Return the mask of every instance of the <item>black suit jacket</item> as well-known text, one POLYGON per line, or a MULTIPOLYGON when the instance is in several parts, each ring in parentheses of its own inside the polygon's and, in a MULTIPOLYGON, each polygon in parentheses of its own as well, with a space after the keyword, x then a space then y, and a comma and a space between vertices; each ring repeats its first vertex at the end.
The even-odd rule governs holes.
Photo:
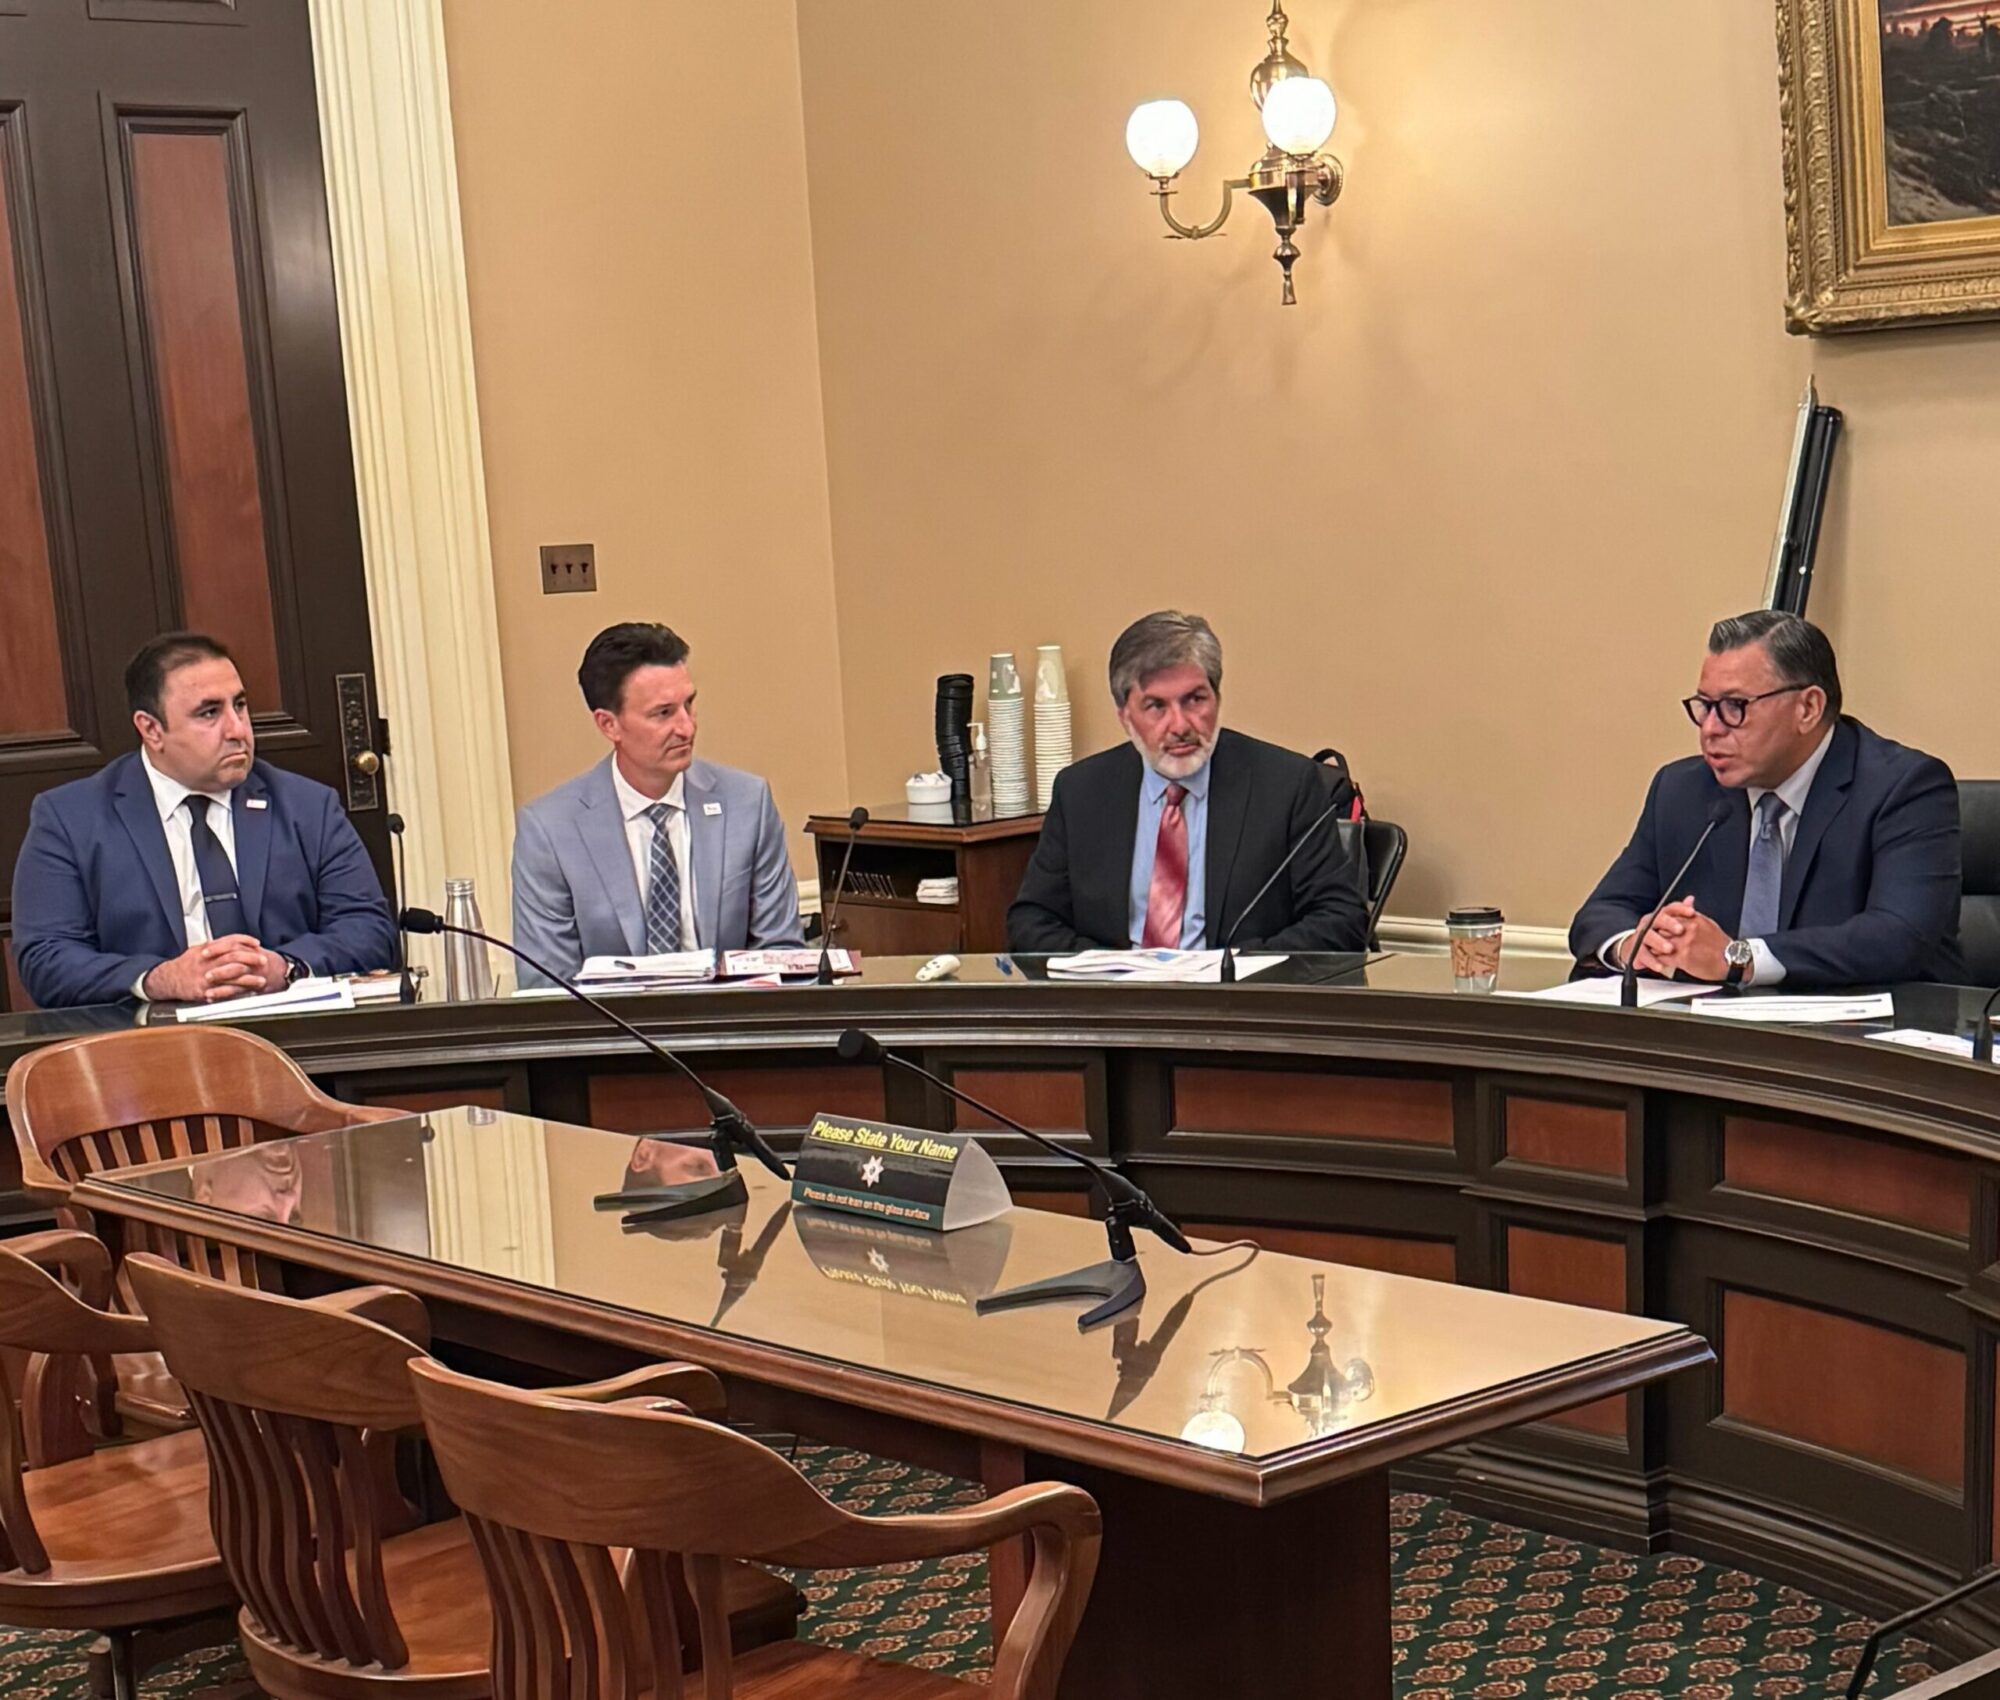
MULTIPOLYGON (((1956 939, 1961 880, 1958 798, 1952 774, 1941 760, 1879 736, 1857 721, 1842 718, 1808 794, 1785 865, 1778 929, 1764 941, 1786 970, 1786 987, 1877 985, 1963 977, 1956 939)), ((1699 756, 1670 764, 1656 773, 1633 838, 1574 919, 1569 944, 1580 962, 1591 963, 1607 941, 1645 917, 1665 882, 1692 851, 1714 800, 1726 796, 1732 806, 1673 896, 1694 895, 1697 908, 1733 937, 1739 923, 1749 853, 1750 813, 1746 792, 1721 788, 1699 756)))
MULTIPOLYGON (((1142 762, 1129 742, 1074 764, 1058 775, 1040 838, 1008 917, 1009 946, 1020 953, 1066 953, 1089 948, 1128 948, 1131 869, 1139 814, 1142 762)), ((1327 806, 1328 796, 1316 765, 1295 753, 1224 728, 1211 759, 1205 858, 1206 945, 1218 947, 1257 890, 1327 806)), ((1358 877, 1329 820, 1313 833, 1287 871, 1244 920, 1236 946, 1289 951, 1357 951, 1365 948, 1367 912, 1358 877)))

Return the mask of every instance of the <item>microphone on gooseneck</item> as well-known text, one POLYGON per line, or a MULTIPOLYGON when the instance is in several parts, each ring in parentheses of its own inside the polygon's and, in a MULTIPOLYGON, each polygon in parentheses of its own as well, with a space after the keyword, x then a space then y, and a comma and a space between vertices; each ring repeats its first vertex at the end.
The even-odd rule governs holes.
POLYGON ((1710 805, 1706 822, 1692 851, 1661 893, 1652 910, 1631 934, 1621 978, 1620 1007, 1635 1009, 1638 1005, 1637 982, 1637 952, 1661 909, 1670 901, 1673 892, 1685 876, 1714 830, 1729 819, 1734 812, 1733 795, 1716 798, 1710 805))
POLYGON ((397 955, 395 965, 399 979, 398 1001, 405 1005, 415 1003, 415 984, 409 962, 408 932, 404 920, 403 898, 407 880, 404 847, 405 822, 399 813, 390 812, 385 817, 385 827, 391 836, 393 853, 392 870, 395 909, 397 920, 397 955))
POLYGON ((859 832, 869 823, 869 810, 857 805, 848 816, 848 838, 829 905, 825 908, 822 927, 822 947, 817 968, 816 983, 823 986, 834 984, 834 977, 830 953, 838 911, 859 832))
POLYGON ((1990 1064, 1994 1059, 1994 1033, 1993 1014, 1996 1002, 2000 1002, 2000 989, 1996 989, 1986 1000, 1973 1031, 1973 1060, 1990 1064))
POLYGON ((1319 829, 1343 807, 1342 800, 1335 800, 1328 805, 1293 843, 1284 857, 1259 888, 1239 914, 1223 940, 1219 976, 1221 983, 1236 983, 1233 943, 1244 922, 1319 829))
POLYGON ((503 949, 617 1027, 686 1078, 699 1093, 712 1118, 712 1153, 722 1174, 716 1178, 660 1189, 664 1207, 646 1212, 653 1219, 698 1213, 747 1199, 747 1194, 735 1169, 738 1155, 753 1156, 781 1180, 790 1181, 789 1171, 748 1118, 732 1101, 710 1087, 687 1063, 597 999, 501 937, 445 921, 434 912, 416 907, 401 911, 401 924, 412 934, 456 933, 503 949))

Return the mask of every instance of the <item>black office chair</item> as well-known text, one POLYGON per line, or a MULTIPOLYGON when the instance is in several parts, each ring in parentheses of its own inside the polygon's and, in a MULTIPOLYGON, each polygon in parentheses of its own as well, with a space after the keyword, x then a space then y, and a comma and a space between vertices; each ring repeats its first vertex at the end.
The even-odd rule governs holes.
POLYGON ((1962 886, 1959 928, 1959 939, 1968 984, 1991 987, 2000 986, 2000 780, 1960 780, 1958 785, 1961 819, 1962 886))
MULTIPOLYGON (((1407 852, 1409 835, 1395 823, 1371 819, 1356 820, 1342 819, 1335 822, 1343 853, 1354 861, 1368 905, 1368 948, 1379 949, 1378 928, 1407 852)), ((1315 754, 1329 798, 1359 795, 1343 754, 1329 747, 1315 754)))

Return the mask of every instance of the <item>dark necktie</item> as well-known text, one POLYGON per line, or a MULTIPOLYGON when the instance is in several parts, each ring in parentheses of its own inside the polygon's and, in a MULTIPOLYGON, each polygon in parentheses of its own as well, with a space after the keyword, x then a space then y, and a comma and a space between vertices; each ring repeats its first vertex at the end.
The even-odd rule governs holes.
POLYGON ((679 951, 682 947, 680 873, 668 830, 669 805, 657 802, 644 811, 654 827, 648 870, 648 889, 645 915, 646 953, 661 954, 679 951))
POLYGON ((1759 799, 1753 828, 1738 936, 1745 939, 1765 938, 1778 929, 1785 855, 1782 823, 1787 807, 1776 792, 1767 792, 1759 799))
POLYGON ((192 794, 185 799, 189 815, 192 849, 212 940, 251 932, 240 895, 236 874, 226 852, 208 822, 211 799, 192 794))
POLYGON ((1142 943, 1143 947, 1176 949, 1180 948, 1187 889, 1188 853, 1186 820, 1182 805, 1188 790, 1182 785, 1168 784, 1156 844, 1142 943))

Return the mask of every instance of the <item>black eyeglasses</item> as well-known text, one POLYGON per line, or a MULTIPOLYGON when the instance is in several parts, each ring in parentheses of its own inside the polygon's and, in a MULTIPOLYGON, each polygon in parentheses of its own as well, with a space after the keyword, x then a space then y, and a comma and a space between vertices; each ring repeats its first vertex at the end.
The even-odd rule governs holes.
POLYGON ((1751 705, 1769 698, 1810 688, 1803 684, 1792 684, 1753 696, 1710 698, 1698 694, 1682 700, 1682 705, 1692 723, 1699 729, 1712 711, 1717 715, 1724 727, 1733 729, 1743 726, 1751 705))

